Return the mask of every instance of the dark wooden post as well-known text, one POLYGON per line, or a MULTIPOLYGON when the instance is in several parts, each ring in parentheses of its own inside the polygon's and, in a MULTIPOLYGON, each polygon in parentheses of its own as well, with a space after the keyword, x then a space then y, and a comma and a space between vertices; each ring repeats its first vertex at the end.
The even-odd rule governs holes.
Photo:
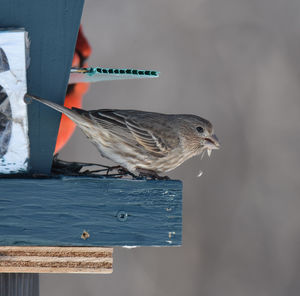
POLYGON ((0 296, 39 296, 39 279, 38 274, 22 273, 0 273, 0 296))

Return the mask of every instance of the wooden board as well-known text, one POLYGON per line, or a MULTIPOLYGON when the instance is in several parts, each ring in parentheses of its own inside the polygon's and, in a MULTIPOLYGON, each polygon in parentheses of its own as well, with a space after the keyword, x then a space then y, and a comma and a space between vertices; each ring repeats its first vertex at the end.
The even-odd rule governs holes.
MULTIPOLYGON (((0 16, 0 28, 24 28, 28 33, 29 38, 31 42, 30 47, 30 65, 27 72, 27 83, 28 93, 45 98, 56 103, 63 104, 65 96, 79 26, 84 0, 33 0, 29 1, 19 0, 5 0, 1 1, 0 16)), ((61 115, 59 113, 39 104, 33 104, 28 107, 29 123, 30 153, 30 165, 32 172, 49 174, 51 167, 53 154, 61 115)))
POLYGON ((69 273, 112 273, 112 262, 113 248, 83 247, 20 247, 10 246, 8 247, 0 247, 0 273, 69 273))
POLYGON ((76 177, 63 177, 48 179, 0 179, 1 194, 0 199, 0 245, 5 246, 13 245, 18 246, 30 245, 35 246, 168 246, 176 246, 181 245, 182 222, 182 182, 172 180, 160 181, 132 180, 108 178, 76 177))

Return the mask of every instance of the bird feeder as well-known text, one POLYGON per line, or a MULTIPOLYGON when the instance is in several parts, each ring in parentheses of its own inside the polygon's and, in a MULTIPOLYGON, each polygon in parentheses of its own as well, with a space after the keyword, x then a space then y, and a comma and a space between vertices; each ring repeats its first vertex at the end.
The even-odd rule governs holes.
MULTIPOLYGON (((112 246, 179 246, 181 242, 182 220, 182 182, 174 180, 139 180, 97 176, 71 176, 60 174, 53 175, 51 171, 53 156, 61 114, 37 103, 25 105, 23 98, 26 93, 32 94, 63 105, 68 82, 112 80, 131 78, 155 77, 158 73, 148 70, 113 69, 107 68, 70 69, 83 7, 83 0, 54 0, 36 1, 6 0, 1 4, 0 15, 0 187, 0 267, 2 288, 9 281, 18 281, 18 273, 69 272, 108 273, 112 271, 112 246)), ((33 281, 38 283, 38 279, 32 275, 33 281)))

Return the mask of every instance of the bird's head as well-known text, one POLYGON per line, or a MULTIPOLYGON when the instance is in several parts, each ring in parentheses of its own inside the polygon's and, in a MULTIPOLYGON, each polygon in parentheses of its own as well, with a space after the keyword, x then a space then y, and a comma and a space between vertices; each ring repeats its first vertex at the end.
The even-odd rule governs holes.
POLYGON ((194 155, 198 155, 207 151, 209 157, 211 154, 212 150, 220 148, 220 144, 218 139, 214 132, 212 124, 207 120, 198 116, 192 115, 183 115, 181 123, 181 134, 184 139, 184 144, 185 148, 191 151, 194 155))

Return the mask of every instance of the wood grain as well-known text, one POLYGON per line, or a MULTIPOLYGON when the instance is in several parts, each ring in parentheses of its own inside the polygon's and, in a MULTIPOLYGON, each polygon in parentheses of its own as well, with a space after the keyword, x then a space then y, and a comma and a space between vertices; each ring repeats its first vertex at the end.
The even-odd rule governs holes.
POLYGON ((99 246, 103 247, 122 246, 177 246, 181 244, 182 222, 182 182, 172 180, 160 181, 132 180, 109 178, 75 177, 64 177, 60 178, 40 179, 0 179, 0 246, 99 246))
POLYGON ((3 247, 0 247, 0 273, 80 273, 112 273, 113 252, 113 248, 89 247, 24 247, 7 246, 3 247))

